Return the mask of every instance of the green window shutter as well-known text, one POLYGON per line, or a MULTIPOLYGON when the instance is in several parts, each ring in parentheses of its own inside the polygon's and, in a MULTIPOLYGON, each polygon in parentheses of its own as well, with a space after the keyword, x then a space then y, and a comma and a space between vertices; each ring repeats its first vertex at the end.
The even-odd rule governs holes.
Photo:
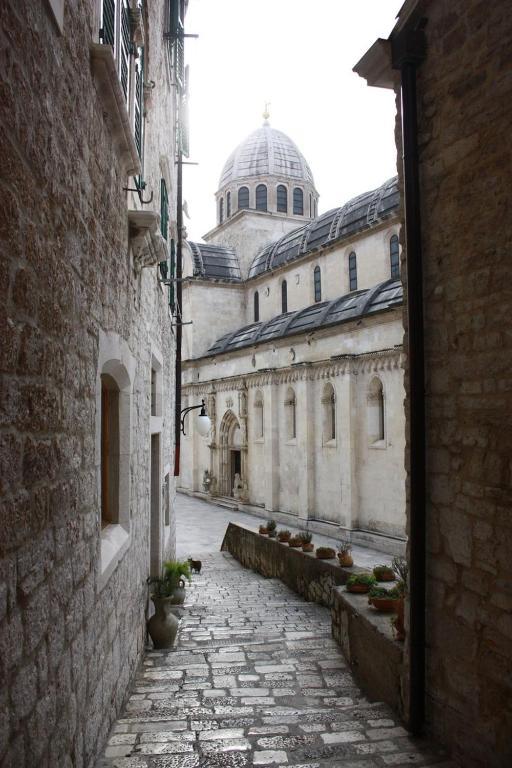
POLYGON ((174 239, 171 239, 171 243, 169 259, 169 274, 170 278, 169 293, 169 305, 172 312, 174 312, 175 304, 175 292, 174 288, 175 284, 174 282, 176 265, 175 242, 174 239))
POLYGON ((115 43, 115 0, 103 0, 102 9, 102 25, 100 29, 99 36, 102 43, 114 47, 115 43))
POLYGON ((182 0, 170 0, 170 34, 174 37, 183 36, 184 32, 183 15, 182 11, 183 7, 182 0))
POLYGON ((125 98, 128 102, 129 94, 129 75, 130 65, 129 58, 131 45, 130 16, 128 2, 127 0, 122 0, 121 13, 121 31, 120 70, 120 78, 125 98))
POLYGON ((135 64, 135 93, 134 116, 134 134, 137 151, 142 160, 143 144, 143 84, 144 74, 143 69, 144 65, 142 48, 138 48, 138 55, 135 64))
POLYGON ((161 178, 161 232, 163 237, 167 240, 168 236, 169 205, 168 198, 168 194, 165 179, 161 178))

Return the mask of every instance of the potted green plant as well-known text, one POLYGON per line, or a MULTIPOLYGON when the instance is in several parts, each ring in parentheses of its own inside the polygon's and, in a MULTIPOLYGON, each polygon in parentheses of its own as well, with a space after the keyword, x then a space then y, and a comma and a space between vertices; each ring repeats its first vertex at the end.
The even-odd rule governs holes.
POLYGON ((301 548, 303 543, 302 536, 298 534, 290 537, 288 541, 288 545, 292 548, 301 548))
POLYGON ((383 612, 397 612, 400 599, 400 592, 395 586, 389 590, 383 587, 373 586, 370 590, 368 596, 368 602, 377 610, 383 612))
POLYGON ((151 598, 155 608, 155 612, 148 622, 148 630, 155 649, 164 649, 173 647, 179 625, 179 621, 172 611, 173 606, 184 602, 184 577, 190 581, 191 577, 189 562, 169 561, 164 564, 162 577, 149 577, 146 582, 151 585, 151 598))
POLYGON ((268 535, 271 539, 276 537, 276 523, 274 520, 269 520, 267 523, 267 527, 268 535))
POLYGON ((312 535, 309 531, 301 532, 302 544, 302 552, 314 552, 314 546, 312 542, 312 535))
POLYGON ((391 566, 385 565, 378 565, 373 568, 373 573, 377 581, 392 581, 396 578, 393 570, 391 566))
POLYGON ((351 575, 347 581, 346 586, 347 591, 353 593, 367 593, 369 590, 376 582, 374 575, 370 573, 360 573, 351 575))
POLYGON ((277 536, 278 540, 283 543, 287 543, 291 536, 291 532, 286 529, 282 529, 278 531, 277 536))
POLYGON ((352 546, 351 542, 346 539, 341 539, 338 545, 338 551, 337 555, 341 567, 349 567, 353 566, 353 559, 351 554, 352 546))
POLYGON ((403 557, 398 556, 393 558, 392 565, 393 570, 397 578, 396 588, 399 594, 399 599, 397 605, 397 616, 392 618, 392 623, 395 633, 396 639, 401 641, 404 640, 406 635, 405 630, 404 616, 405 598, 407 594, 408 568, 407 560, 403 557))
POLYGON ((316 554, 317 558, 322 559, 331 559, 335 558, 336 554, 335 550, 330 547, 317 547, 316 554))
POLYGON ((190 584, 191 580, 191 575, 190 564, 186 561, 166 561, 163 566, 164 579, 173 587, 173 598, 174 604, 183 604, 185 599, 185 578, 190 584))

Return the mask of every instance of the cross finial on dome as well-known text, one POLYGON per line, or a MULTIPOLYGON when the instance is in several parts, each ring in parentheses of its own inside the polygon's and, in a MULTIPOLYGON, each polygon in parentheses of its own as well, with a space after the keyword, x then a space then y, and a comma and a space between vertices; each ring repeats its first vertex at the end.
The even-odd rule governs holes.
POLYGON ((270 102, 265 102, 265 106, 264 111, 262 115, 264 119, 265 123, 263 124, 268 124, 268 122, 270 115, 269 110, 270 102))

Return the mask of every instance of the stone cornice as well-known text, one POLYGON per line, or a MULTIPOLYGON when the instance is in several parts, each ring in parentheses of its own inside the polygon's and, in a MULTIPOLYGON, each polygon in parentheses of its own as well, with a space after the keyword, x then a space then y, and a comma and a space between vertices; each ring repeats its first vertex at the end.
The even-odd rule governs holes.
POLYGON ((331 379, 348 374, 356 375, 365 373, 398 370, 402 368, 403 358, 403 347, 390 348, 354 355, 346 355, 322 361, 298 364, 278 369, 267 369, 224 378, 183 384, 182 389, 184 394, 192 393, 196 396, 247 388, 254 388, 274 384, 283 384, 309 380, 331 379))

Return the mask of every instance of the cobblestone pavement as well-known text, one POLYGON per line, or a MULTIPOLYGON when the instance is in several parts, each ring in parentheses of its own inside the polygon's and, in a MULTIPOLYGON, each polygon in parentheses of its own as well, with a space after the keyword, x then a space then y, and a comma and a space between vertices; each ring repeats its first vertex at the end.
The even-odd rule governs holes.
POLYGON ((378 768, 408 765, 455 768, 428 744, 411 740, 386 705, 369 702, 359 690, 335 642, 330 637, 330 611, 315 604, 305 602, 276 580, 265 579, 241 566, 227 553, 205 554, 201 574, 194 577, 182 615, 176 651, 148 651, 123 715, 116 723, 98 768, 240 768, 244 766, 286 766, 290 768, 378 768))
MULTIPOLYGON (((264 518, 246 513, 228 509, 199 498, 177 493, 174 509, 176 514, 177 528, 176 538, 177 544, 177 555, 179 559, 191 556, 195 558, 199 553, 219 551, 229 521, 240 523, 256 530, 264 518)), ((392 556, 374 549, 354 545, 352 553, 357 566, 371 568, 377 564, 391 562, 392 556)), ((336 539, 315 533, 312 539, 317 546, 330 546, 337 547, 336 539)), ((289 522, 278 524, 278 528, 287 528, 294 532, 300 530, 289 522)))

